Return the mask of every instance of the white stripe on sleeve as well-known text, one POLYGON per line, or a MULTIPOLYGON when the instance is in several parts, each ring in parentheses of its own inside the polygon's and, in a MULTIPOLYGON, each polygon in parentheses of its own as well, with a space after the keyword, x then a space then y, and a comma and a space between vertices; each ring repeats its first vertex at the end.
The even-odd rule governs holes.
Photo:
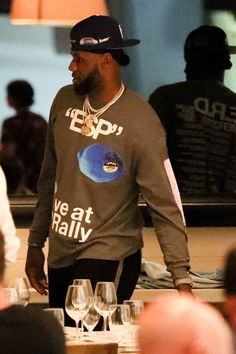
POLYGON ((169 159, 168 159, 164 161, 164 165, 171 187, 176 203, 182 215, 182 218, 185 225, 186 225, 185 218, 184 214, 183 209, 182 203, 179 190, 174 173, 172 167, 171 163, 169 159))

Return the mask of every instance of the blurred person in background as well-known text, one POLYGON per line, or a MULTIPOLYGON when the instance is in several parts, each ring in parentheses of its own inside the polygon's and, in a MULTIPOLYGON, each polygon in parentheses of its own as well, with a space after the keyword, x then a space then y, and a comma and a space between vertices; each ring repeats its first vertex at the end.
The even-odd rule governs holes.
MULTIPOLYGON (((10 82, 7 86, 7 101, 9 106, 15 110, 15 115, 3 121, 1 137, 0 160, 3 166, 7 165, 9 169, 9 157, 12 158, 13 166, 15 169, 20 163, 23 168, 23 180, 14 184, 21 184, 25 187, 20 190, 23 194, 36 193, 37 191, 37 182, 43 159, 47 127, 47 123, 42 116, 31 111, 30 108, 34 102, 34 91, 32 86, 25 80, 16 80, 10 82), (8 159, 7 163, 3 160, 8 159)), ((13 177, 6 180, 9 185, 9 193, 11 192, 12 180, 13 177)), ((7 170, 6 171, 6 177, 8 177, 7 170)))
POLYGON ((204 25, 199 27, 188 34, 184 46, 184 56, 186 63, 185 69, 186 81, 174 83, 157 88, 149 97, 149 102, 157 113, 166 131, 168 152, 176 178, 181 195, 215 195, 221 193, 231 193, 236 191, 236 94, 224 85, 224 73, 231 68, 230 54, 236 54, 236 47, 229 45, 224 31, 220 27, 204 25))
POLYGON ((4 238, 4 243, 5 251, 4 249, 5 259, 6 263, 13 263, 16 261, 18 252, 20 245, 20 239, 16 235, 16 230, 15 226, 11 212, 7 192, 6 178, 2 169, 0 165, 0 230, 4 238))
POLYGON ((225 257, 224 274, 224 309, 225 315, 231 326, 234 335, 235 349, 235 353, 236 351, 236 249, 235 247, 231 249, 230 249, 226 255, 225 257))
POLYGON ((7 183, 7 194, 10 195, 15 194, 13 195, 32 194, 32 191, 27 188, 25 184, 24 171, 24 166, 22 162, 18 157, 14 156, 5 156, 1 161, 1 165, 3 172, 4 172, 7 183))
POLYGON ((167 295, 161 295, 145 307, 140 320, 140 325, 138 335, 138 341, 140 350, 140 354, 228 354, 233 354, 233 340, 230 328, 219 311, 209 304, 201 302, 192 296, 181 294, 171 294, 167 295))
POLYGON ((5 254, 4 239, 2 232, 0 230, 0 350, 1 354, 24 354, 28 353, 47 354, 65 354, 65 338, 62 326, 54 316, 43 311, 35 307, 11 304, 4 291, 5 254))

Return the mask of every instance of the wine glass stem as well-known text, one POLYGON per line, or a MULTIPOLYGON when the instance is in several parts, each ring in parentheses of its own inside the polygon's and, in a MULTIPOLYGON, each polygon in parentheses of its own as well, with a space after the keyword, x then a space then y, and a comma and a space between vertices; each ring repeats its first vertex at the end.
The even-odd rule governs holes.
POLYGON ((79 321, 75 321, 76 323, 76 340, 80 339, 79 338, 79 321))
POLYGON ((106 333, 107 329, 107 321, 108 323, 107 319, 108 321, 108 316, 103 316, 104 320, 104 330, 106 333))
POLYGON ((81 328, 80 329, 82 334, 84 331, 84 327, 83 320, 81 320, 81 327, 80 325, 81 328))

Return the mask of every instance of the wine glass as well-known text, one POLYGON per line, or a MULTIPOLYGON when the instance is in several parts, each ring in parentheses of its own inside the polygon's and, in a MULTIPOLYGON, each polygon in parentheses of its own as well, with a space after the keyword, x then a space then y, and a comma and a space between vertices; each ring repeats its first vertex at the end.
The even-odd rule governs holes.
POLYGON ((116 335, 118 339, 118 343, 121 344, 122 340, 122 339, 127 332, 128 329, 130 324, 131 319, 130 314, 130 306, 128 305, 122 304, 118 304, 116 305, 112 305, 110 306, 109 315, 109 325, 110 331, 116 335))
POLYGON ((14 291, 15 289, 15 292, 14 303, 21 304, 21 305, 26 306, 29 302, 30 296, 28 284, 27 279, 24 277, 18 277, 14 279, 13 279, 10 284, 10 289, 14 291))
POLYGON ((94 296, 94 307, 97 311, 103 318, 104 322, 104 330, 106 333, 107 329, 107 321, 109 313, 109 306, 117 303, 117 299, 115 287, 113 282, 97 282, 95 289, 94 296))
POLYGON ((86 328, 89 332, 92 332, 95 327, 99 321, 100 317, 100 315, 94 307, 94 305, 92 304, 89 309, 89 310, 83 319, 83 323, 86 328))
POLYGON ((7 288, 4 288, 4 297, 8 299, 8 301, 12 304, 17 304, 18 302, 18 297, 17 292, 15 288, 10 288, 11 287, 7 288))
MULTIPOLYGON (((73 285, 83 285, 87 288, 87 292, 89 297, 90 303, 90 305, 92 305, 93 299, 93 291, 90 279, 83 279, 77 278, 79 279, 74 279, 73 281, 73 285)), ((82 318, 81 320, 81 332, 83 332, 84 325, 84 321, 82 318)))
POLYGON ((142 312, 144 308, 144 305, 142 300, 124 300, 123 303, 130 306, 131 322, 132 325, 138 325, 139 323, 140 317, 142 312))
POLYGON ((73 281, 73 285, 82 285, 86 287, 87 289, 88 295, 89 297, 93 297, 93 291, 90 279, 83 279, 77 278, 79 279, 74 279, 73 281))
POLYGON ((89 309, 90 304, 88 295, 86 287, 83 285, 70 285, 68 288, 66 296, 65 305, 65 309, 68 315, 75 321, 76 325, 76 340, 80 339, 79 338, 78 331, 79 325, 79 321, 85 316, 89 309))
POLYGON ((123 303, 124 304, 128 305, 130 308, 130 314, 131 318, 129 330, 130 338, 131 341, 136 342, 137 340, 137 336, 139 323, 141 314, 144 308, 144 304, 142 300, 137 300, 124 300, 123 303))
POLYGON ((43 309, 43 311, 53 314, 57 319, 63 328, 64 326, 64 312, 63 308, 45 308, 47 309, 43 309))

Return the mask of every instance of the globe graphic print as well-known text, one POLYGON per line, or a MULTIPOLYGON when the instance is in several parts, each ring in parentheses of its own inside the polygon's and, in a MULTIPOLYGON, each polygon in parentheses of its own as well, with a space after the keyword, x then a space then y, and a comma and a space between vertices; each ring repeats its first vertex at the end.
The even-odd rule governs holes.
POLYGON ((124 174, 124 169, 122 161, 119 155, 114 150, 107 146, 102 144, 93 144, 83 150, 79 151, 77 155, 80 169, 82 173, 94 181, 99 183, 112 181, 120 177, 124 174))

